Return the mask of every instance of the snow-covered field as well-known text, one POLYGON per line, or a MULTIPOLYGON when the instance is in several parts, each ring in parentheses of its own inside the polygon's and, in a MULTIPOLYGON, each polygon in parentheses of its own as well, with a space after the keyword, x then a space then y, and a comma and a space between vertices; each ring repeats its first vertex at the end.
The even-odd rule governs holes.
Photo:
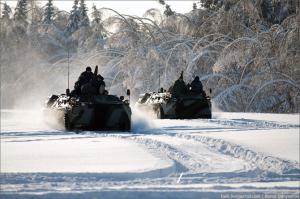
POLYGON ((149 120, 140 113, 133 117, 133 133, 103 132, 69 132, 53 130, 43 124, 40 112, 1 110, 1 191, 0 198, 123 198, 295 198, 300 198, 299 132, 300 126, 299 122, 300 118, 299 114, 215 113, 212 120, 149 120))

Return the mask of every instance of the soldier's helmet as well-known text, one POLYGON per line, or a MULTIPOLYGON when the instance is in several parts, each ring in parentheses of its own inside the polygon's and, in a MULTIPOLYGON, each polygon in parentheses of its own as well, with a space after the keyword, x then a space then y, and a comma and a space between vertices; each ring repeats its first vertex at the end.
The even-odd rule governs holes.
POLYGON ((91 72, 92 70, 90 66, 88 66, 87 68, 86 66, 86 71, 91 72))

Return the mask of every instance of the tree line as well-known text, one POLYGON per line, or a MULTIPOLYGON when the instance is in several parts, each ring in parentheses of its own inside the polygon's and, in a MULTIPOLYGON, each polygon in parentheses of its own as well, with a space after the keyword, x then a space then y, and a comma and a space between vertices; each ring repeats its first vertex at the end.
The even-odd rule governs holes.
POLYGON ((206 91, 212 90, 213 106, 225 111, 289 112, 300 112, 300 72, 299 1, 275 0, 202 0, 191 5, 191 11, 185 14, 177 13, 163 0, 158 1, 163 9, 162 13, 156 9, 150 9, 146 11, 143 17, 124 15, 110 8, 97 8, 93 5, 90 18, 84 0, 75 0, 70 13, 60 10, 54 6, 51 0, 43 7, 36 5, 34 0, 19 0, 14 11, 5 3, 2 8, 0 36, 0 59, 2 74, 1 89, 6 95, 1 95, 3 104, 9 106, 18 100, 12 100, 11 96, 25 97, 29 90, 34 90, 42 96, 56 89, 65 90, 65 78, 68 56, 70 57, 71 79, 75 80, 84 65, 98 65, 105 78, 109 92, 119 94, 127 88, 132 90, 132 99, 140 93, 155 91, 160 87, 169 88, 183 70, 185 79, 189 83, 197 74, 200 78, 206 91), (104 18, 104 12, 114 13, 110 17, 104 18), (42 76, 44 81, 39 81, 42 76))

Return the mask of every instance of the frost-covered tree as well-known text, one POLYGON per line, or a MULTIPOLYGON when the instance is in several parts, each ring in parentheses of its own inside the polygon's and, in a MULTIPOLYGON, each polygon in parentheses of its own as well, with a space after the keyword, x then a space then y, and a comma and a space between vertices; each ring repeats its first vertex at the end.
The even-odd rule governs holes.
POLYGON ((201 1, 201 6, 207 9, 210 9, 213 1, 211 0, 201 0, 200 3, 201 1))
POLYGON ((71 11, 68 22, 67 29, 67 34, 71 34, 77 30, 78 30, 80 21, 80 13, 78 7, 78 0, 74 0, 74 4, 71 11))
POLYGON ((291 0, 280 0, 282 1, 276 0, 278 1, 273 1, 274 13, 274 23, 279 23, 279 24, 286 18, 291 15, 296 13, 296 9, 298 5, 299 7, 299 1, 291 0))
MULTIPOLYGON (((1 43, 3 43, 5 42, 4 39, 10 31, 11 25, 11 21, 12 21, 10 17, 11 15, 11 9, 5 2, 3 5, 3 9, 1 14, 0 23, 0 37, 1 43)), ((4 50, 2 45, 0 45, 0 53, 3 54, 2 51, 4 50)))
POLYGON ((80 0, 80 5, 79 10, 80 18, 79 27, 88 27, 90 24, 89 19, 87 13, 88 10, 85 4, 84 0, 80 0))
POLYGON ((17 3, 17 5, 15 9, 14 18, 15 21, 19 23, 26 24, 27 24, 27 11, 28 13, 27 6, 27 0, 19 0, 17 3))
POLYGON ((104 46, 106 35, 106 31, 103 24, 102 19, 102 15, 101 11, 97 9, 95 5, 93 5, 92 10, 92 14, 91 12, 92 17, 91 26, 91 34, 85 43, 86 43, 87 49, 90 49, 95 47, 99 49, 102 49, 104 46))
POLYGON ((263 0, 261 4, 262 17, 267 21, 270 22, 274 21, 273 20, 273 16, 274 18, 273 13, 274 15, 273 11, 273 8, 272 1, 270 0, 263 0))
POLYGON ((164 15, 168 16, 166 17, 174 15, 176 13, 171 9, 170 5, 166 4, 165 7, 164 15))
POLYGON ((35 25, 41 22, 42 22, 42 18, 44 13, 44 10, 38 6, 37 0, 27 0, 27 11, 28 9, 27 15, 28 21, 31 25, 35 25))
MULTIPOLYGON (((35 73, 37 77, 45 77, 45 88, 64 88, 59 86, 60 81, 55 85, 50 79, 56 79, 62 74, 62 70, 68 67, 58 67, 57 63, 64 64, 67 56, 65 46, 69 45, 71 52, 71 62, 75 80, 82 67, 76 60, 89 65, 98 65, 106 78, 107 87, 111 93, 122 92, 126 87, 134 90, 132 100, 136 94, 157 90, 161 86, 168 90, 180 73, 184 70, 184 80, 188 83, 198 74, 206 91, 212 89, 211 97, 214 106, 226 111, 286 112, 300 112, 300 75, 299 71, 300 59, 299 15, 293 14, 298 1, 286 0, 265 0, 270 3, 271 22, 263 16, 261 6, 264 0, 224 0, 220 1, 224 5, 219 9, 210 9, 217 1, 212 1, 208 9, 200 9, 184 14, 175 14, 171 17, 162 17, 162 13, 152 8, 148 13, 151 18, 131 16, 124 16, 119 13, 106 19, 102 18, 101 11, 94 6, 92 10, 92 20, 89 28, 79 27, 80 15, 79 0, 74 3, 71 13, 57 11, 51 30, 44 34, 45 29, 39 27, 35 33, 29 29, 18 34, 14 26, 6 26, 1 30, 0 55, 0 62, 4 67, 3 83, 1 89, 9 94, 4 96, 6 105, 12 103, 12 95, 22 98, 35 81, 28 77, 35 73), (105 29, 115 27, 114 32, 106 33, 105 29), (45 74, 41 68, 41 63, 45 63, 45 74), (29 41, 38 45, 25 45, 29 41), (66 25, 69 29, 68 35, 65 29, 66 25), (33 48, 39 51, 30 52, 33 48), (30 62, 24 62, 24 58, 30 62), (17 56, 22 53, 23 57, 17 56)), ((160 0, 161 4, 166 7, 164 0, 160 0)), ((43 86, 37 87, 38 91, 42 90, 43 86)))
POLYGON ((158 0, 158 1, 161 5, 165 5, 165 1, 163 0, 158 0))
POLYGON ((8 4, 6 3, 4 3, 3 8, 2 14, 1 18, 4 19, 9 20, 10 18, 10 14, 11 16, 12 11, 8 4))
POLYGON ((95 34, 98 38, 102 39, 106 36, 105 32, 106 32, 104 27, 102 23, 102 14, 97 8, 94 4, 92 8, 93 9, 92 14, 92 20, 93 18, 92 24, 92 28, 95 34))
POLYGON ((161 5, 165 6, 164 15, 169 16, 175 15, 174 14, 174 13, 171 8, 170 5, 166 4, 164 0, 158 0, 158 1, 161 5))
POLYGON ((100 24, 102 16, 101 17, 101 12, 99 11, 95 5, 93 5, 92 10, 92 23, 95 24, 100 24))
POLYGON ((207 9, 212 10, 217 10, 223 6, 224 2, 224 0, 201 0, 200 2, 201 6, 207 9))
POLYGON ((192 6, 193 10, 195 10, 197 9, 197 4, 195 3, 193 3, 193 8, 192 6))
POLYGON ((93 5, 92 10, 93 10, 92 13, 92 28, 95 34, 102 38, 105 37, 105 30, 102 23, 102 13, 97 9, 95 5, 93 5))
POLYGON ((262 0, 261 5, 262 15, 265 20, 271 24, 279 24, 286 18, 291 15, 296 13, 297 3, 299 4, 299 1, 291 0, 262 0))
POLYGON ((54 11, 54 7, 52 1, 53 0, 48 0, 48 1, 45 8, 44 12, 44 16, 43 23, 46 24, 51 24, 53 21, 54 11))

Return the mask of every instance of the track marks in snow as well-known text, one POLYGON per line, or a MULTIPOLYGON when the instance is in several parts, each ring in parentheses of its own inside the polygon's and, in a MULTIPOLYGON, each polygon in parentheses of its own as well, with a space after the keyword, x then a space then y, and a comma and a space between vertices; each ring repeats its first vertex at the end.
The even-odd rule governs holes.
POLYGON ((270 121, 264 120, 248 119, 243 118, 239 119, 213 119, 209 120, 210 123, 214 123, 220 125, 228 126, 237 128, 241 128, 245 129, 245 128, 264 129, 282 129, 295 128, 299 128, 300 126, 299 124, 289 124, 289 123, 270 121))
POLYGON ((182 174, 180 182, 185 183, 222 182, 230 181, 231 182, 241 182, 241 176, 247 176, 251 167, 246 161, 214 151, 212 151, 204 144, 176 136, 164 135, 139 135, 141 136, 126 137, 126 139, 131 139, 139 143, 150 150, 154 154, 160 154, 174 161, 175 167, 177 178, 182 174))
POLYGON ((148 149, 154 154, 160 154, 174 161, 175 167, 175 173, 178 177, 183 174, 180 181, 186 183, 211 183, 215 182, 222 183, 227 183, 267 181, 296 181, 300 179, 300 172, 299 165, 295 162, 284 160, 278 158, 265 155, 245 148, 241 146, 230 143, 223 140, 210 138, 201 135, 179 134, 168 135, 162 134, 160 135, 138 135, 126 137, 126 139, 131 139, 141 144, 148 149))
POLYGON ((194 135, 178 134, 175 136, 187 139, 196 141, 204 144, 208 146, 211 150, 237 158, 242 159, 250 163, 254 169, 256 166, 257 168, 267 172, 274 173, 274 174, 283 175, 287 177, 295 178, 299 180, 300 176, 300 171, 299 164, 296 162, 289 161, 274 157, 269 156, 250 150, 238 145, 230 143, 220 139, 211 138, 199 135, 194 135))

